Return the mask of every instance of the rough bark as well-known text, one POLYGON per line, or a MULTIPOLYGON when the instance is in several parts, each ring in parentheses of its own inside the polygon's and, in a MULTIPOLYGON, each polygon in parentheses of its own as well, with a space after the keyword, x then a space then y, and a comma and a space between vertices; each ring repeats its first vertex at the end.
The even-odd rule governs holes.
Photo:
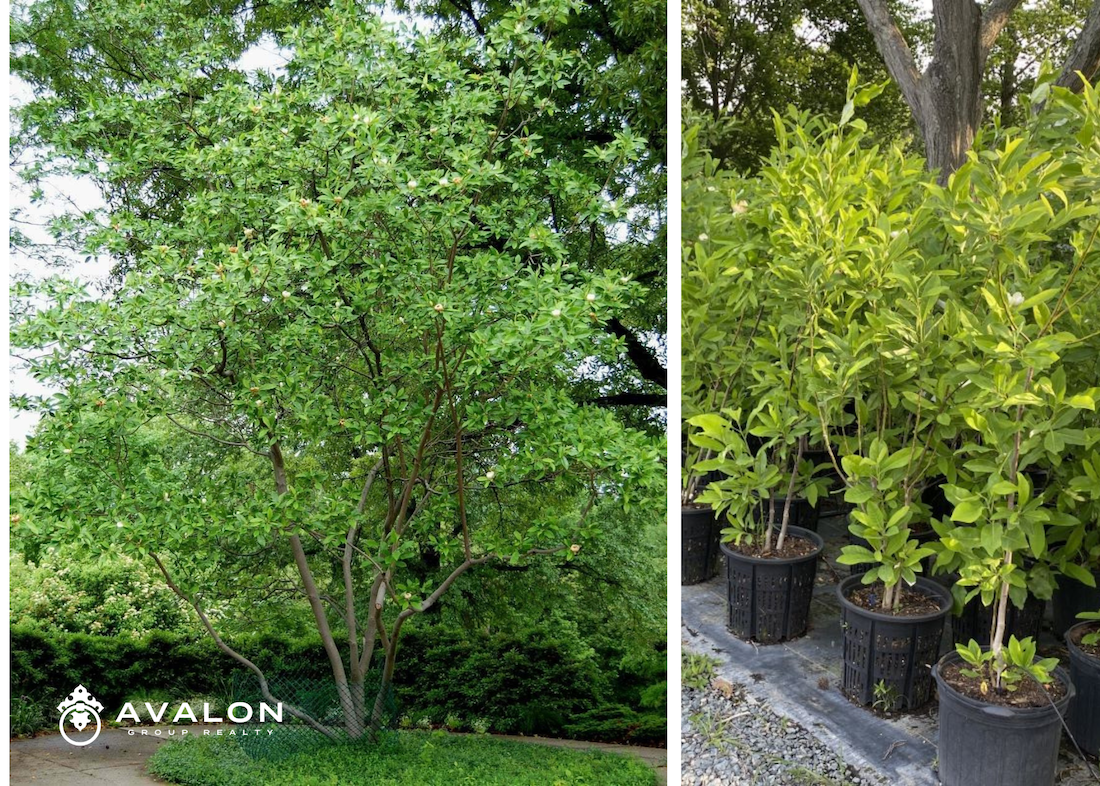
POLYGON ((1084 88, 1078 72, 1083 73, 1091 82, 1100 70, 1100 0, 1095 0, 1090 9, 1083 28, 1063 65, 1061 74, 1055 84, 1077 92, 1084 88))
MULTIPOLYGON (((983 8, 972 0, 933 0, 934 41, 931 60, 923 73, 919 72, 911 50, 892 16, 885 0, 857 0, 884 61, 912 112, 925 145, 928 168, 940 171, 939 182, 944 182, 964 162, 982 117, 982 79, 990 49, 1022 0, 994 0, 983 8)), ((1100 69, 1100 0, 1095 1, 1056 84, 1078 91, 1084 86, 1075 72, 1080 71, 1091 79, 1100 69)))

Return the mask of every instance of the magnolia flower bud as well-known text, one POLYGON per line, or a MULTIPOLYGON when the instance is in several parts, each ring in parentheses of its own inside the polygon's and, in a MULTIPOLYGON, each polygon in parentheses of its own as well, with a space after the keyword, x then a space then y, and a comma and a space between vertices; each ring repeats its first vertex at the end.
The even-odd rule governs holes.
POLYGON ((595 293, 591 293, 591 292, 586 295, 586 301, 589 302, 593 302, 597 299, 595 293))
POLYGON ((287 299, 291 297, 291 292, 285 290, 281 292, 283 299, 287 299))
POLYGON ((486 472, 486 478, 491 481, 495 478, 495 472, 492 470, 490 470, 486 472))

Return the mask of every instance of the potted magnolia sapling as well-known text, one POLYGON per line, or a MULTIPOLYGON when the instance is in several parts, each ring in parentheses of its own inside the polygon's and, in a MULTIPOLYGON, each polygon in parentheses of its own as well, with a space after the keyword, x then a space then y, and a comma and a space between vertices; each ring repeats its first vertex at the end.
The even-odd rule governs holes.
MULTIPOLYGON (((946 554, 959 565, 956 588, 965 603, 979 601, 989 612, 988 647, 972 637, 942 658, 934 670, 940 702, 940 777, 945 786, 972 785, 1038 786, 1053 783, 1063 717, 1075 692, 1070 680, 1054 659, 1037 659, 1034 637, 1018 638, 1009 631, 1010 607, 1024 608, 1029 595, 1049 595, 1052 588, 1046 567, 1048 531, 1077 521, 1034 495, 1030 477, 1020 470, 1021 457, 1043 449, 1032 444, 1047 425, 1067 421, 1056 415, 1067 407, 1057 371, 1049 377, 1028 371, 1003 377, 1006 386, 981 390, 1010 401, 1026 399, 1030 406, 988 407, 982 412, 964 407, 965 418, 978 430, 980 440, 964 446, 967 454, 982 456, 965 462, 973 474, 970 489, 948 483, 944 491, 954 507, 952 516, 956 526, 942 537, 939 563, 946 554), (1037 391, 1034 400, 1024 395, 1029 388, 1037 391)), ((986 399, 985 393, 969 402, 974 405, 986 399)), ((974 369, 975 379, 988 369, 974 369)), ((1047 344, 1055 357, 1057 344, 1047 344)))
MULTIPOLYGON (((726 560, 728 627, 738 638, 771 644, 803 635, 807 629, 818 558, 825 544, 817 532, 792 524, 796 501, 803 498, 812 506, 825 489, 827 480, 812 477, 813 463, 801 460, 807 440, 808 423, 769 439, 754 453, 749 450, 745 437, 745 417, 739 409, 722 415, 706 414, 689 420, 704 436, 724 445, 715 458, 705 464, 726 476, 723 480, 712 482, 698 499, 713 506, 727 526, 722 531, 722 550, 726 560)), ((764 426, 749 431, 762 438, 772 429, 764 426)))
POLYGON ((1082 751, 1094 756, 1100 755, 1100 714, 1097 710, 1100 705, 1100 610, 1080 613, 1077 618, 1083 621, 1070 628, 1065 637, 1070 657, 1070 678, 1077 692, 1076 698, 1070 707, 1067 723, 1069 731, 1077 745, 1082 751))
POLYGON ((872 704, 884 686, 890 693, 894 709, 916 709, 930 700, 932 684, 929 668, 937 659, 945 620, 952 607, 950 594, 940 584, 916 575, 922 571, 922 561, 935 552, 912 537, 910 525, 923 507, 912 499, 918 484, 911 474, 921 464, 920 449, 910 446, 891 452, 883 440, 875 438, 865 456, 844 455, 842 464, 847 486, 844 499, 856 507, 850 514, 850 532, 867 545, 846 545, 837 561, 844 565, 868 564, 866 572, 845 579, 836 589, 841 605, 844 663, 842 689, 847 696, 865 705, 872 704))
POLYGON ((962 315, 958 340, 966 344, 971 358, 957 366, 972 382, 956 396, 956 411, 969 430, 958 455, 969 476, 944 488, 956 527, 941 538, 948 560, 959 559, 959 587, 993 609, 988 649, 972 639, 944 656, 934 669, 939 699, 939 777, 944 786, 1048 786, 1054 782, 1063 718, 1074 694, 1073 684, 1053 659, 1040 658, 1033 639, 1012 637, 1007 630, 1009 605, 1022 605, 1045 560, 1051 531, 1078 524, 1075 517, 1036 494, 1026 468, 1058 466, 1067 448, 1084 445, 1085 434, 1076 424, 1082 411, 1095 411, 1100 391, 1077 380, 1068 385, 1066 367, 1085 341, 1070 330, 1083 327, 1081 307, 1093 288, 1089 266, 1097 234, 1097 209, 1089 199, 1070 198, 1065 191, 1081 187, 1091 196, 1098 182, 1065 177, 1066 166, 1096 139, 1096 92, 1086 84, 1087 101, 1070 103, 1054 95, 1032 128, 999 132, 996 148, 983 149, 982 138, 974 144, 983 154, 971 156, 944 187, 929 190, 942 215, 945 255, 957 272, 955 307, 962 315), (1040 569, 1024 570, 1023 556, 1031 556, 1040 569), (1036 136, 1049 127, 1056 138, 1036 136))

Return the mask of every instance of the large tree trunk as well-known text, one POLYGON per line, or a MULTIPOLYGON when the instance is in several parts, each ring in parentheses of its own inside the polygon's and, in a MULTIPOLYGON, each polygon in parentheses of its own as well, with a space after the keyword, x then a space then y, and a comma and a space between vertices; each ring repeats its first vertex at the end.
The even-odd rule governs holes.
MULTIPOLYGON (((995 0, 982 7, 972 0, 932 0, 934 39, 931 60, 923 73, 918 70, 913 54, 891 15, 886 0, 857 0, 885 63, 911 110, 925 145, 928 168, 939 171, 939 180, 943 184, 965 160, 981 120, 982 108, 982 79, 989 52, 1001 31, 1022 0, 995 0)), ((1080 71, 1091 79, 1100 68, 1100 0, 1096 0, 1090 10, 1081 33, 1064 66, 1057 84, 1079 91, 1083 85, 1073 72, 1080 71)))
POLYGON ((933 0, 935 34, 932 60, 923 76, 920 102, 913 110, 924 141, 928 168, 941 171, 941 183, 963 163, 975 137, 982 113, 982 74, 986 57, 980 44, 981 12, 974 0, 933 0))

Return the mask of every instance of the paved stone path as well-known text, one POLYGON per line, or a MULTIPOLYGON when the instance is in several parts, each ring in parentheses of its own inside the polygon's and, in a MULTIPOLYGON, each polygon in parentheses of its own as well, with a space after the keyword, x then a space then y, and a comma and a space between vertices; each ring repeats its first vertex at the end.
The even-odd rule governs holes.
MULTIPOLYGON (((179 736, 154 736, 154 727, 143 727, 150 734, 141 736, 142 729, 134 729, 136 735, 130 736, 127 729, 104 729, 94 743, 82 748, 72 747, 56 733, 28 739, 12 739, 9 746, 9 783, 13 786, 88 786, 107 784, 114 786, 145 786, 162 783, 145 772, 145 762, 162 743, 179 736)), ((648 748, 536 737, 493 735, 502 739, 582 750, 592 749, 636 757, 655 768, 660 786, 667 784, 667 755, 664 749, 648 748)))
POLYGON ((172 737, 141 736, 139 728, 136 735, 130 736, 127 729, 104 729, 93 744, 80 748, 70 745, 58 734, 50 734, 28 739, 12 739, 9 746, 9 783, 15 786, 95 786, 99 784, 111 784, 115 786, 144 786, 161 782, 145 773, 145 762, 159 746, 172 737))

